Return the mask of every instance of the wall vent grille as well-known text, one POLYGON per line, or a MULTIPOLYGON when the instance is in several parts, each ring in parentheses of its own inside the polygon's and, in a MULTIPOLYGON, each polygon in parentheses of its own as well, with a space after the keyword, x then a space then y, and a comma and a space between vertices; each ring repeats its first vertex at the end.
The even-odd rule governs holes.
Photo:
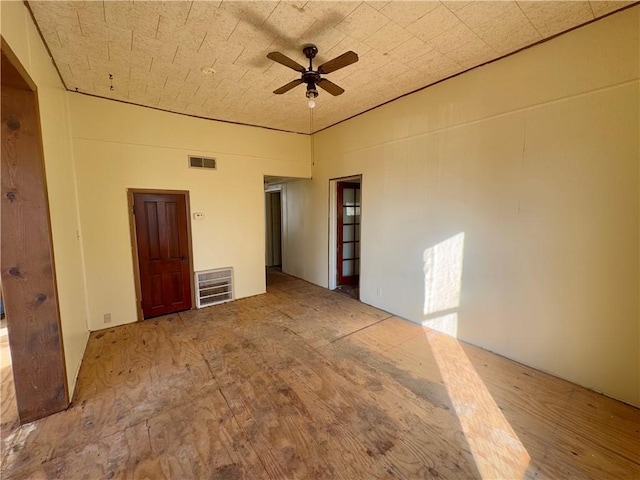
POLYGON ((194 156, 189 156, 189 167, 194 168, 215 169, 217 168, 216 159, 214 158, 194 156))
POLYGON ((197 292, 197 308, 201 308, 218 304, 230 301, 234 299, 233 292, 233 267, 218 269, 196 272, 195 275, 195 281, 197 292))

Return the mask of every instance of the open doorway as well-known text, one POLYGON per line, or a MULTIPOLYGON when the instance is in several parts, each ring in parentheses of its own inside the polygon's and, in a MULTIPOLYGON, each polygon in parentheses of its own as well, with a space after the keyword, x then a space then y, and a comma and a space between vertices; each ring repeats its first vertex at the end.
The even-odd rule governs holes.
POLYGON ((359 299, 360 263, 361 201, 361 190, 362 184, 361 175, 345 178, 330 180, 330 190, 331 206, 329 267, 330 289, 343 293, 355 299, 359 299))
POLYGON ((301 177, 289 177, 265 175, 263 180, 265 209, 265 279, 267 289, 274 284, 287 280, 287 276, 283 272, 291 274, 291 259, 288 255, 289 249, 290 222, 288 218, 292 213, 288 205, 288 193, 291 188, 295 188, 295 182, 309 180, 301 177))
POLYGON ((265 192, 265 263, 266 267, 278 269, 282 269, 282 196, 281 189, 272 189, 265 192))

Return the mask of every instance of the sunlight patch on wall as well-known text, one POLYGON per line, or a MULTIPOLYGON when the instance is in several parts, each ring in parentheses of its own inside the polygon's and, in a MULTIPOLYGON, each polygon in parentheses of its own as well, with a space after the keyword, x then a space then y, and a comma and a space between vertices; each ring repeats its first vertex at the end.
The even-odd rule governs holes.
MULTIPOLYGON (((453 309, 459 306, 461 289, 464 249, 464 231, 440 243, 425 250, 423 254, 424 288, 424 303, 423 314, 427 316, 453 309)), ((424 320, 423 325, 453 336, 457 336, 457 315, 444 315, 436 318, 424 320)))
POLYGON ((422 326, 427 327, 457 338, 458 317, 456 312, 449 314, 443 315, 431 319, 422 321, 422 326))

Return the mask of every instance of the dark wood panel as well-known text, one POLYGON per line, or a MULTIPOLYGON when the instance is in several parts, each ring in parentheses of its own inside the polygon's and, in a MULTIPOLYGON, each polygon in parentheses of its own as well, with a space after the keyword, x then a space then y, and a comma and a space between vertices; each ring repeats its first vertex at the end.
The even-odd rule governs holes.
POLYGON ((157 204, 154 202, 144 202, 146 218, 145 216, 147 233, 146 242, 140 243, 140 248, 145 249, 144 258, 150 260, 158 260, 161 258, 160 247, 157 204))
POLYGON ((143 291, 145 295, 149 300, 150 306, 153 308, 162 308, 164 304, 164 298, 163 300, 164 292, 162 278, 162 274, 157 274, 155 275, 149 275, 147 284, 143 291))
POLYGON ((189 259, 188 224, 187 217, 186 194, 134 193, 135 228, 139 271, 142 299, 142 310, 145 319, 191 308, 191 275, 189 259))
POLYGON ((182 286, 183 282, 183 277, 181 272, 174 272, 170 274, 168 279, 171 283, 170 291, 172 296, 171 301, 171 305, 176 305, 184 302, 184 298, 182 286))
MULTIPOLYGON (((55 280, 48 208, 36 97, 34 92, 3 85, 1 106, 2 126, 2 176, 1 199, 2 240, 1 255, 3 291, 14 372, 16 397, 21 422, 28 422, 66 408, 68 404, 66 374, 55 280)), ((3 61, 2 79, 8 72, 7 62, 3 61)))
POLYGON ((17 59, 13 53, 9 51, 8 46, 2 38, 1 66, 0 64, 2 75, 2 83, 3 87, 11 87, 28 91, 32 91, 35 90, 35 86, 28 76, 25 78, 26 72, 19 72, 15 66, 17 59))
POLYGON ((175 202, 165 202, 166 214, 167 242, 168 250, 168 258, 173 259, 178 259, 181 255, 180 241, 178 227, 179 229, 178 207, 175 202))

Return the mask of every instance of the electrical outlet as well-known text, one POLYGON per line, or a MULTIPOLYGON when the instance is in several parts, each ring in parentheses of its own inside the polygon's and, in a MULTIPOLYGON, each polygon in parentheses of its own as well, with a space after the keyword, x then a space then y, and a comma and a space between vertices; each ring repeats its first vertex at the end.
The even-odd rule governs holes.
POLYGON ((110 313, 106 313, 105 315, 104 313, 104 323, 110 323, 111 321, 111 315, 110 313))
POLYGON ((383 288, 379 287, 377 289, 377 296, 380 297, 382 296, 382 289, 383 288))

